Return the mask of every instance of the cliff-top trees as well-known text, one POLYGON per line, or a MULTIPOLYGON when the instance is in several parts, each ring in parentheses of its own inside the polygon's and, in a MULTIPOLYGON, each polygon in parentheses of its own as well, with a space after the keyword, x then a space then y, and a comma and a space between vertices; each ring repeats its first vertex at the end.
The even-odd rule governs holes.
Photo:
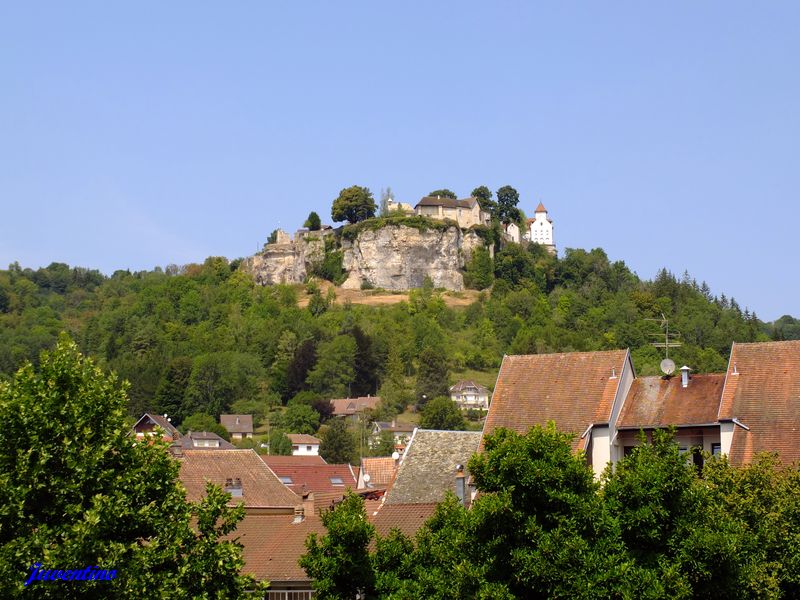
POLYGON ((428 194, 429 197, 439 197, 444 198, 457 199, 457 195, 452 191, 446 188, 435 190, 428 194))
POLYGON ((355 185, 348 188, 343 189, 333 203, 332 208, 332 219, 337 222, 346 220, 351 223, 355 223, 375 216, 377 208, 373 198, 372 194, 368 188, 355 185))
POLYGON ((319 215, 315 211, 311 211, 303 226, 306 227, 311 231, 319 231, 321 228, 321 220, 319 215))

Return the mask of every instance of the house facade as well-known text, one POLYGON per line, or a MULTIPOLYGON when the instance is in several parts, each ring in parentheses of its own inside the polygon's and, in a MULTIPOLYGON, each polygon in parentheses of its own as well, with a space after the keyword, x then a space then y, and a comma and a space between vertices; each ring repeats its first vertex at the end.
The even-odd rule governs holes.
POLYGON ((292 445, 292 456, 318 456, 319 454, 320 440, 313 436, 305 434, 287 434, 287 437, 290 441, 292 445))
POLYGON ((692 452, 694 462, 701 463, 702 455, 692 449, 726 455, 732 464, 747 464, 760 452, 777 452, 784 462, 800 461, 800 341, 733 344, 727 373, 690 376, 686 366, 678 376, 636 378, 628 350, 619 351, 512 356, 506 356, 503 360, 484 429, 484 436, 500 426, 524 433, 532 426, 554 422, 560 430, 574 434, 573 450, 583 451, 598 478, 608 463, 614 464, 639 443, 640 431, 649 437, 655 429, 676 427, 675 441, 683 451, 692 452))
POLYGON ((473 197, 461 200, 437 196, 435 197, 428 196, 422 198, 414 208, 415 214, 441 220, 448 219, 456 222, 462 228, 468 228, 474 225, 487 225, 490 221, 490 215, 481 209, 477 199, 473 197))
POLYGON ((471 380, 462 380, 449 388, 450 395, 451 399, 463 410, 475 409, 476 410, 487 410, 489 406, 489 390, 485 387, 471 380))
POLYGON ((232 440, 240 440, 253 437, 253 419, 251 415, 224 414, 220 416, 220 423, 230 434, 232 440))

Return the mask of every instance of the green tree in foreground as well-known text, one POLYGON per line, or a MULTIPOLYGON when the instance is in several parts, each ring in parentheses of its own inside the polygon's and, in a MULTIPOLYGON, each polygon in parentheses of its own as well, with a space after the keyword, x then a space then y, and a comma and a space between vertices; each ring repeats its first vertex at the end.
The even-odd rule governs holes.
POLYGON ((336 509, 324 512, 322 516, 323 522, 329 533, 320 539, 314 534, 310 535, 306 543, 308 551, 300 560, 300 564, 312 579, 316 598, 320 600, 337 600, 355 598, 373 598, 375 589, 374 575, 368 549, 368 544, 375 534, 374 528, 365 517, 363 498, 350 493, 336 509))
POLYGON ((326 427, 321 430, 320 435, 320 455, 329 463, 349 463, 353 462, 356 456, 356 447, 355 440, 351 432, 347 428, 345 421, 340 418, 335 418, 330 421, 326 427))
POLYGON ((377 208, 370 189, 355 185, 348 188, 343 189, 333 203, 331 216, 334 222, 338 222, 346 220, 350 223, 356 223, 375 216, 377 208))
POLYGON ((487 248, 481 247, 475 249, 466 270, 465 279, 465 283, 468 287, 479 290, 485 289, 491 286, 494 280, 494 264, 487 248))
POLYGON ((232 532, 244 511, 225 507, 230 496, 210 485, 205 499, 196 505, 187 502, 177 479, 179 466, 160 441, 151 439, 139 442, 130 437, 125 415, 127 386, 101 371, 92 361, 81 356, 73 342, 63 336, 53 351, 42 353, 38 369, 27 363, 7 382, 0 382, 0 552, 0 578, 4 583, 4 597, 71 598, 157 598, 161 597, 230 598, 244 597, 244 590, 254 582, 238 574, 243 565, 240 545, 232 541, 220 542, 219 537, 232 532), (34 563, 41 563, 44 568, 79 569, 93 565, 118 571, 115 580, 69 584, 36 581, 24 588, 34 563))
POLYGON ((517 205, 519 201, 519 194, 516 189, 507 185, 498 189, 496 194, 497 198, 497 202, 496 217, 503 223, 517 223, 521 226, 522 214, 517 205))
POLYGON ((464 429, 465 424, 463 416, 458 406, 448 397, 440 396, 428 401, 423 408, 420 422, 420 426, 427 429, 450 430, 459 430, 464 429))

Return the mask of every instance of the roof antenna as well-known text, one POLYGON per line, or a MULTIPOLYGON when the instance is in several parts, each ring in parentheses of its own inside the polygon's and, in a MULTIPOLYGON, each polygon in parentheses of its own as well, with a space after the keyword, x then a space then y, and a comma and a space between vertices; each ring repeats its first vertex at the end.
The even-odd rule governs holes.
MULTIPOLYGON (((665 358, 661 361, 660 366, 663 373, 668 376, 674 373, 676 366, 673 360, 669 358, 669 348, 679 347, 683 344, 674 340, 681 334, 677 332, 670 333, 668 320, 662 311, 661 319, 653 318, 649 318, 644 320, 656 321, 660 321, 660 326, 665 329, 664 337, 664 341, 652 342, 652 346, 665 349, 665 358)), ((661 339, 661 334, 653 334, 657 338, 661 339)))
POLYGON ((732 374, 734 375, 738 375, 739 373, 737 369, 737 365, 735 361, 733 364, 733 370, 732 374))

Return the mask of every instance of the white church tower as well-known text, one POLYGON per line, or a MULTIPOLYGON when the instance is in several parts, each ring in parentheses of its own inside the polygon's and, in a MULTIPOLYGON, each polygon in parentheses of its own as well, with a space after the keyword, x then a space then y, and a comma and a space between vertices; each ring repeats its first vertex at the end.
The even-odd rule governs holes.
POLYGON ((535 218, 528 220, 529 229, 528 233, 530 241, 547 247, 548 251, 554 254, 556 250, 554 240, 552 220, 548 217, 548 213, 544 205, 540 202, 535 211, 535 218))

